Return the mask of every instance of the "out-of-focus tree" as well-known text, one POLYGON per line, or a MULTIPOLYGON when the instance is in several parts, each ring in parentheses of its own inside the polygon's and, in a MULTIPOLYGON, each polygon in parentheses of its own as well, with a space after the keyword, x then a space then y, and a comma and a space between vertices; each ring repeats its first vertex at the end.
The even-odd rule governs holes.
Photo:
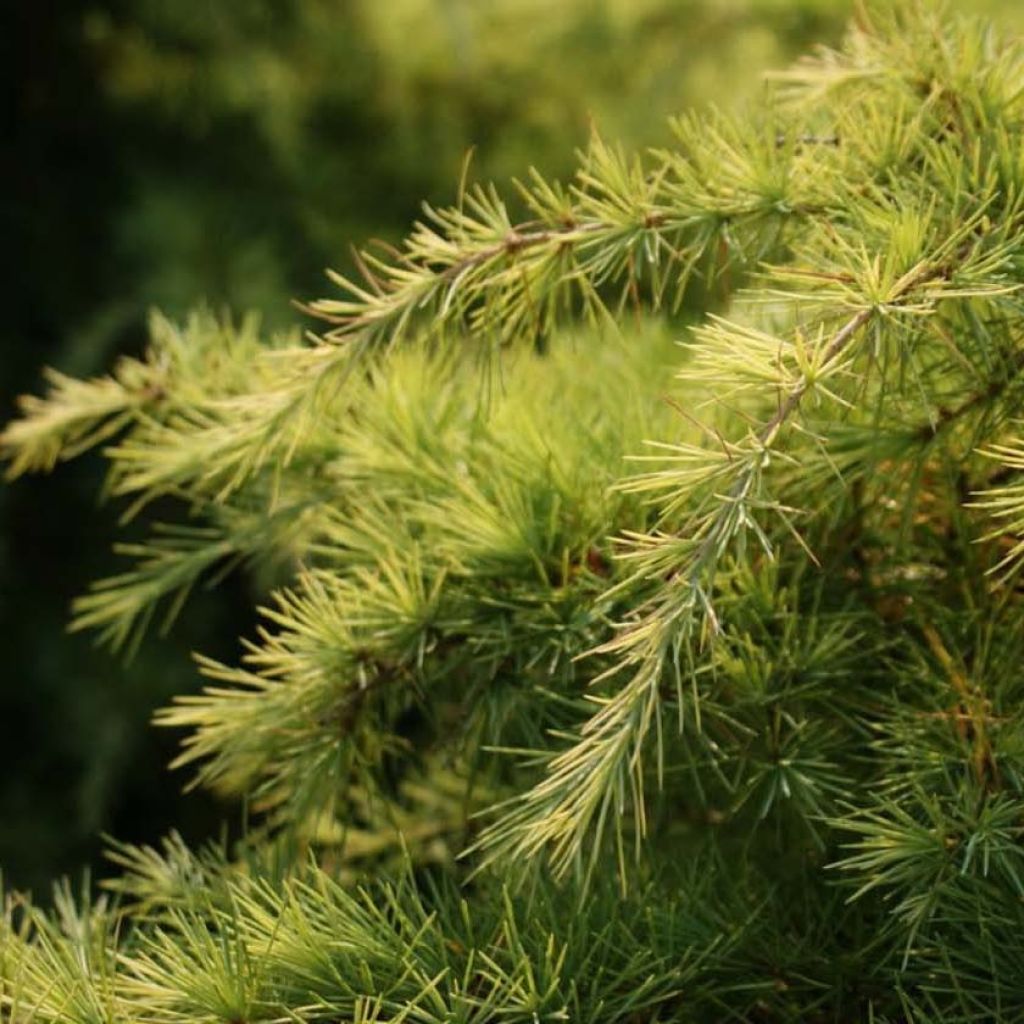
POLYGON ((592 125, 632 146, 665 141, 664 117, 708 96, 738 100, 758 86, 757 71, 780 61, 811 39, 834 36, 849 4, 835 0, 783 4, 754 0, 726 4, 669 0, 575 0, 554 4, 531 0, 498 0, 484 5, 461 0, 313 0, 290 5, 266 0, 212 7, 194 0, 139 2, 123 15, 95 10, 82 19, 82 40, 98 64, 102 94, 133 140, 125 151, 132 189, 117 221, 116 241, 135 269, 138 301, 122 307, 132 317, 147 303, 180 313, 202 299, 236 309, 259 309, 278 323, 290 317, 289 299, 315 289, 322 267, 344 263, 351 240, 375 236, 395 239, 423 200, 447 200, 467 150, 474 148, 474 175, 503 182, 532 164, 555 177, 570 171, 573 148, 585 144, 592 125))

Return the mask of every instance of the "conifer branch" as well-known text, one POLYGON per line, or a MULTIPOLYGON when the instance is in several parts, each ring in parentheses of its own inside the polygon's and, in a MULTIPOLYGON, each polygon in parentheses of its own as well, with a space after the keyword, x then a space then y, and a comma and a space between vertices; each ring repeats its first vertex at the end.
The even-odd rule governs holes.
MULTIPOLYGON (((705 645, 721 628, 711 599, 719 566, 743 531, 753 531, 768 558, 774 558, 772 543, 753 517, 756 510, 776 511, 786 522, 787 509, 762 492, 762 475, 783 431, 809 392, 839 371, 842 357, 868 323, 905 307, 920 316, 933 309, 951 276, 949 253, 969 261, 972 247, 963 245, 980 220, 980 211, 902 274, 894 278, 883 295, 869 293, 859 309, 826 341, 819 342, 820 352, 796 378, 770 418, 738 446, 710 464, 713 479, 733 477, 725 492, 711 492, 699 514, 687 521, 684 535, 660 538, 640 547, 634 557, 639 567, 619 588, 658 577, 665 582, 637 622, 627 624, 595 653, 610 654, 617 660, 594 683, 626 676, 626 683, 610 697, 599 699, 600 709, 586 722, 572 747, 551 757, 546 778, 512 805, 483 833, 479 845, 494 855, 533 856, 547 848, 559 875, 580 864, 587 842, 594 843, 587 873, 597 861, 597 849, 604 827, 615 830, 622 878, 627 874, 623 858, 622 831, 626 805, 632 808, 637 845, 645 834, 645 747, 653 734, 658 779, 662 779, 664 760, 662 714, 664 680, 675 680, 675 703, 681 708, 686 701, 683 676, 695 677, 696 656, 691 648, 705 645)), ((973 293, 979 296, 1005 293, 1004 287, 980 280, 973 293)), ((692 720, 700 728, 699 697, 694 689, 692 720)), ((695 477, 689 473, 677 483, 692 491, 695 477)), ((660 488, 672 481, 672 474, 660 474, 655 483, 660 488)), ((992 259, 986 252, 979 261, 987 269, 992 259)))
POLYGON ((179 760, 203 786, 249 801, 256 827, 236 850, 115 846, 122 910, 62 890, 49 914, 13 897, 0 919, 0 1018, 30 1021, 559 1021, 934 1019, 949 1024, 1013 1018, 1024 1004, 1017 953, 1024 922, 1024 654, 1020 588, 983 583, 991 562, 1008 583, 1024 544, 1022 335, 1024 46, 1001 44, 984 26, 925 11, 870 9, 842 47, 801 63, 755 115, 682 117, 669 147, 638 159, 595 138, 568 188, 534 175, 520 189, 521 215, 492 188, 463 189, 451 209, 429 209, 401 248, 360 255, 361 283, 335 278, 344 295, 312 304, 327 333, 304 344, 198 315, 182 329, 154 320, 151 351, 96 382, 56 376, 0 439, 13 473, 43 468, 98 443, 111 467, 108 491, 139 517, 154 498, 184 521, 129 549, 137 565, 80 600, 76 623, 130 645, 151 616, 241 562, 269 594, 239 665, 198 657, 208 685, 158 713, 159 724, 187 730, 179 760), (967 498, 974 486, 995 527, 980 545, 967 498), (501 350, 501 381, 474 357, 501 350), (507 890, 492 865, 520 882, 507 890))

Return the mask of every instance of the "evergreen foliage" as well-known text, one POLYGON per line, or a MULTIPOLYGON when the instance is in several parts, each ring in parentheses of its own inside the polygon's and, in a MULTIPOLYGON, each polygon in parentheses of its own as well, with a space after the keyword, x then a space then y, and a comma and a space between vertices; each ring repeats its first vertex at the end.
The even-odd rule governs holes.
MULTIPOLYGON (((289 0, 252 0, 212 6, 205 0, 63 0, 58 4, 7 4, 0 46, 13 119, 0 206, 8 247, 18 253, 17 285, 3 326, 0 419, 8 418, 17 394, 33 388, 40 363, 49 362, 74 377, 102 373, 121 354, 144 348, 148 307, 180 320, 197 304, 259 312, 270 329, 294 324, 293 296, 306 294, 325 266, 349 267, 348 242, 370 237, 398 242, 422 199, 448 201, 464 155, 472 146, 474 174, 504 182, 531 162, 553 177, 572 174, 574 147, 586 142, 591 119, 631 147, 660 138, 665 112, 689 108, 707 95, 738 97, 756 90, 759 70, 785 63, 812 41, 839 39, 847 0, 584 0, 289 0)), ((153 709, 196 682, 184 652, 195 648, 230 660, 235 636, 247 627, 254 598, 249 573, 189 603, 168 644, 153 640, 112 680, 108 655, 82 638, 53 643, 73 594, 103 572, 115 527, 93 501, 101 462, 85 458, 68 470, 0 491, 0 619, 7 625, 6 674, 19 685, 0 689, 0 717, 19 721, 8 751, 20 770, 0 781, 0 819, 18 819, 19 829, 0 830, 0 861, 16 886, 46 887, 51 877, 100 857, 99 829, 148 840, 177 822, 189 836, 207 835, 222 810, 208 794, 184 800, 162 771, 175 739, 144 729, 153 709)))
POLYGON ((180 759, 200 785, 248 798, 254 823, 240 848, 192 852, 174 835, 159 849, 115 845, 114 899, 60 894, 52 915, 12 896, 0 939, 0 1000, 10 1021, 1024 1021, 1024 774, 1019 567, 1024 553, 1021 321, 1024 272, 1024 47, 977 21, 931 11, 862 13, 839 51, 823 50, 776 77, 763 104, 738 117, 715 113, 678 119, 670 147, 633 157, 595 137, 568 187, 530 175, 514 205, 491 188, 463 187, 453 208, 429 209, 401 248, 363 253, 360 281, 335 275, 341 294, 308 306, 327 325, 321 336, 261 338, 258 328, 197 314, 183 328, 155 319, 150 352, 93 381, 52 374, 46 398, 29 398, 1 439, 12 475, 42 469, 100 444, 127 520, 176 499, 182 516, 122 550, 132 564, 79 599, 74 624, 129 652, 152 621, 168 627, 191 590, 246 562, 274 589, 238 666, 197 658, 209 686, 161 711, 159 723, 187 730, 180 759))

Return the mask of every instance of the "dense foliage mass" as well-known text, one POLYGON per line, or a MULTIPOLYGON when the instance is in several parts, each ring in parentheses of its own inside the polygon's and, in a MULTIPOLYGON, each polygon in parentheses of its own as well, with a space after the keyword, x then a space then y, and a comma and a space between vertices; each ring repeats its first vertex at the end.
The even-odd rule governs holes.
POLYGON ((252 828, 238 849, 114 846, 116 900, 60 897, 51 916, 11 898, 0 945, 0 998, 11 1021, 964 1021, 1024 1019, 1024 730, 1018 566, 1024 554, 1022 287, 1024 280, 1024 47, 972 19, 865 11, 839 51, 823 50, 776 77, 763 105, 742 116, 683 117, 668 148, 637 158, 595 137, 568 187, 532 174, 513 205, 491 188, 462 187, 454 207, 428 210, 401 248, 364 252, 357 281, 337 275, 340 295, 309 304, 327 328, 307 341, 196 316, 183 328, 155 319, 149 353, 90 381, 51 372, 47 396, 29 399, 1 439, 15 476, 102 445, 127 519, 175 501, 182 515, 122 549, 132 564, 78 600, 75 623, 128 650, 154 620, 168 626, 193 587, 245 562, 275 587, 239 665, 198 657, 209 685, 160 712, 161 724, 187 729, 180 760, 203 786, 248 799, 252 828), (702 309, 687 328, 672 311, 702 309))
MULTIPOLYGON (((122 353, 138 354, 145 346, 147 309, 155 306, 177 321, 197 306, 258 312, 268 331, 295 323, 292 297, 307 294, 327 266, 350 268, 349 243, 371 237, 397 243, 423 200, 448 201, 468 150, 475 176, 504 182, 531 164, 554 177, 571 175, 575 148, 586 143, 591 120, 632 148, 661 139, 665 113, 689 108, 710 95, 727 102, 757 90, 760 70, 785 63, 811 42, 839 39, 847 0, 561 0, 555 5, 539 0, 248 0, 211 6, 206 0, 61 0, 61 4, 10 4, 0 39, 0 71, 14 107, 0 214, 19 271, 3 329, 0 420, 12 415, 16 395, 35 386, 39 365, 48 362, 77 377, 100 373, 122 353)), ((19 820, 18 830, 0 830, 0 861, 14 884, 45 889, 53 876, 99 858, 101 829, 139 840, 154 838, 175 821, 196 838, 215 830, 219 810, 208 795, 184 801, 163 769, 174 741, 144 729, 152 709, 196 683, 186 653, 195 648, 229 659, 235 635, 247 628, 255 588, 246 572, 232 574, 218 592, 196 594, 168 640, 144 645, 129 665, 113 670, 109 656, 80 638, 56 643, 72 596, 104 569, 115 526, 95 504, 100 460, 85 458, 68 471, 0 490, 0 619, 7 625, 7 674, 19 684, 0 688, 0 717, 19 722, 7 749, 20 771, 0 780, 0 819, 19 820)))

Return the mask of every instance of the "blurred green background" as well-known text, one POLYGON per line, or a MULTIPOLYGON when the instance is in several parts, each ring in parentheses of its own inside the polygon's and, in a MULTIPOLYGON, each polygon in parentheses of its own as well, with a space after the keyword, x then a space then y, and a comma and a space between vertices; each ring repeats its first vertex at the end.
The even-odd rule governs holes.
MULTIPOLYGON (((44 362, 77 374, 100 373, 117 353, 141 350, 149 308, 179 316, 200 303, 237 314, 256 309, 269 329, 300 321, 289 301, 327 293, 324 267, 348 268, 348 245, 373 237, 397 240, 423 200, 450 200, 467 150, 474 146, 473 176, 505 183, 532 165, 549 175, 566 177, 593 121, 604 135, 632 146, 666 143, 666 116, 709 101, 737 104, 760 88, 760 71, 785 63, 813 42, 837 43, 851 4, 842 0, 378 0, 23 0, 6 6, 1 73, 15 114, 7 129, 0 214, 8 260, 9 299, 1 328, 0 408, 6 421, 20 392, 36 389, 44 362)), ((169 696, 198 687, 190 650, 230 659, 251 622, 252 583, 234 577, 213 594, 198 594, 169 639, 151 638, 129 666, 64 629, 69 601, 91 581, 113 571, 114 511, 99 504, 100 461, 86 459, 52 476, 0 487, 0 621, 4 643, 0 712, 5 769, 0 779, 0 857, 7 883, 45 893, 49 878, 100 862, 101 832, 149 842, 174 825, 197 841, 240 812, 179 791, 186 780, 164 771, 178 739, 149 728, 149 717, 169 696)))

